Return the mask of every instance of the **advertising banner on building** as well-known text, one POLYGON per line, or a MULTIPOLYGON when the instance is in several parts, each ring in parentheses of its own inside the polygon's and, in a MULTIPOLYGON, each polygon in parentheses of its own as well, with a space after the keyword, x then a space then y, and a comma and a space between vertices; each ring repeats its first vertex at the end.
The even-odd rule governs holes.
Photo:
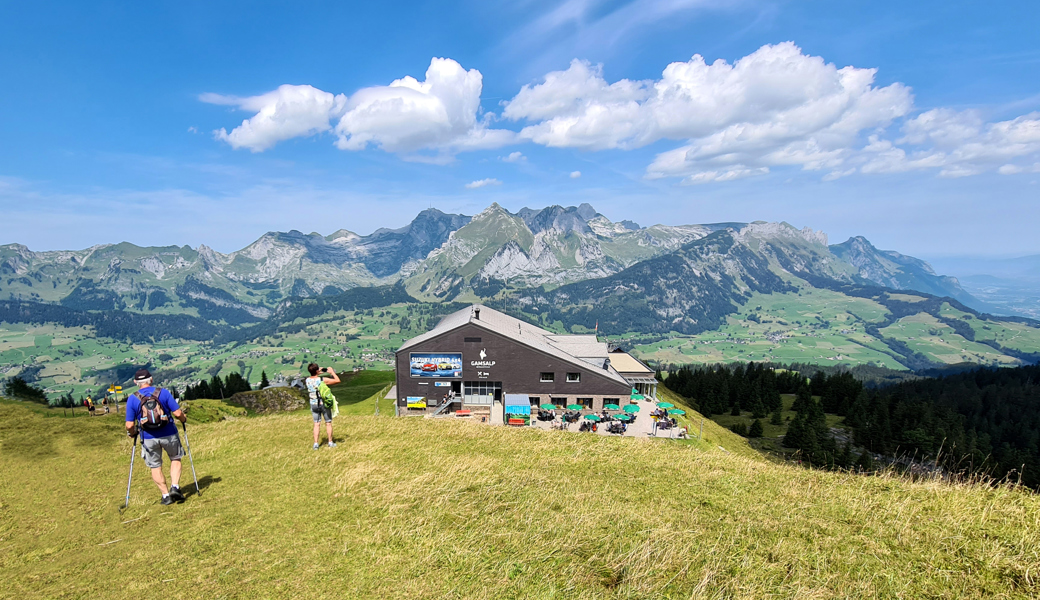
POLYGON ((410 373, 412 377, 435 378, 449 378, 462 376, 462 353, 411 353, 410 358, 410 373))

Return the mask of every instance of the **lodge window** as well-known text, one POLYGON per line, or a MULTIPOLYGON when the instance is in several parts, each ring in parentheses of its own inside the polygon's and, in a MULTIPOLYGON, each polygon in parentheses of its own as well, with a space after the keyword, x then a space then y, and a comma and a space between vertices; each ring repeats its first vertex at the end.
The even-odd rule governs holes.
POLYGON ((540 382, 554 382, 554 372, 541 372, 540 375, 540 382))
POLYGON ((593 398, 577 398, 576 403, 581 405, 587 409, 591 409, 593 405, 593 398))
POLYGON ((619 398, 604 398, 604 405, 610 404, 619 405, 620 405, 619 398))
POLYGON ((580 382, 581 378, 581 372, 577 372, 575 373, 567 373, 566 378, 566 382, 580 382))
POLYGON ((478 404, 491 405, 493 401, 501 399, 501 390, 502 386, 501 382, 477 381, 463 383, 463 400, 465 404, 478 404))
POLYGON ((465 336, 464 341, 468 343, 481 343, 482 339, 481 337, 466 337, 465 336))
POLYGON ((529 402, 531 406, 537 406, 541 404, 541 398, 538 396, 529 396, 529 402))
POLYGON ((568 405, 567 398, 565 397, 550 397, 550 403, 559 407, 563 407, 568 405))

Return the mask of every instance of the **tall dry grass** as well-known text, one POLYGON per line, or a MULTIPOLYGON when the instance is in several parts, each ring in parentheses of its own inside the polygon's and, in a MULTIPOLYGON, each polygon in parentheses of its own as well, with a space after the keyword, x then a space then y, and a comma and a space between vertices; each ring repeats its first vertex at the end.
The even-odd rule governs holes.
POLYGON ((1014 487, 908 481, 893 476, 869 477, 798 469, 693 444, 483 426, 459 421, 353 416, 337 421, 338 449, 310 450, 310 417, 301 413, 198 425, 188 430, 205 494, 165 508, 143 470, 136 474, 130 508, 119 516, 129 458, 126 438, 93 438, 86 446, 66 431, 54 437, 51 455, 24 455, 7 447, 12 428, 32 432, 44 419, 0 403, 0 597, 135 597, 152 594, 191 598, 333 597, 338 598, 824 598, 847 597, 1031 598, 1039 595, 1040 499, 1014 487))

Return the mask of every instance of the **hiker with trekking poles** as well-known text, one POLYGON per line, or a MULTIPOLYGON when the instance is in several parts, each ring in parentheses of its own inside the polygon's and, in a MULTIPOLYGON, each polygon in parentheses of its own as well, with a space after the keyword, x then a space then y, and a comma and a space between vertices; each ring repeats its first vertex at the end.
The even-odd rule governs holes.
MULTIPOLYGON (((185 498, 179 487, 181 471, 181 460, 184 454, 174 419, 179 420, 184 428, 185 443, 187 447, 186 418, 177 401, 167 389, 153 387, 152 376, 148 370, 141 368, 136 373, 133 380, 139 389, 128 397, 125 405, 127 435, 133 438, 135 449, 131 459, 130 476, 132 481, 134 455, 136 451, 137 436, 141 435, 141 455, 162 495, 161 504, 168 505, 174 502, 183 502, 185 498), (168 488, 162 468, 163 461, 162 456, 164 450, 170 459, 170 476, 172 487, 168 488)), ((129 504, 130 481, 128 481, 126 503, 129 504)), ((199 492, 196 476, 196 491, 199 492)), ((194 477, 194 467, 192 461, 192 471, 194 477)), ((191 459, 189 446, 188 453, 191 459)))

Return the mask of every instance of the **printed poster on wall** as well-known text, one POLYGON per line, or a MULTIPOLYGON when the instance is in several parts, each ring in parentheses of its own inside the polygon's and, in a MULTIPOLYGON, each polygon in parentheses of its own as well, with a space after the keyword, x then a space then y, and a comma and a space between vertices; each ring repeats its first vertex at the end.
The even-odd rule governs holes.
POLYGON ((412 353, 410 357, 410 373, 412 377, 435 378, 449 378, 462 376, 462 353, 412 353))

